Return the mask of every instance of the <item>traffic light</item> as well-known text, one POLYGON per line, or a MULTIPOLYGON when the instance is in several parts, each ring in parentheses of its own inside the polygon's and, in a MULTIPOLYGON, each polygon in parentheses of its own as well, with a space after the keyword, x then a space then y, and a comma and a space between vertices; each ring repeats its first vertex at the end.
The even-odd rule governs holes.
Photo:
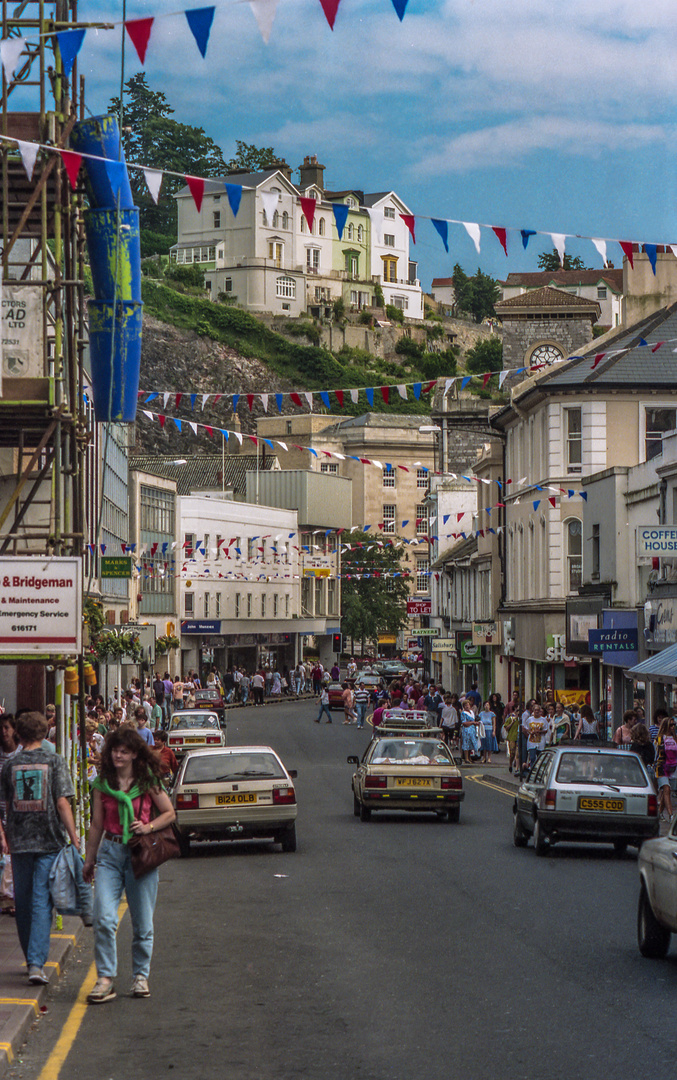
POLYGON ((342 642, 342 633, 333 633, 333 650, 335 654, 339 655, 342 651, 343 647, 342 642))

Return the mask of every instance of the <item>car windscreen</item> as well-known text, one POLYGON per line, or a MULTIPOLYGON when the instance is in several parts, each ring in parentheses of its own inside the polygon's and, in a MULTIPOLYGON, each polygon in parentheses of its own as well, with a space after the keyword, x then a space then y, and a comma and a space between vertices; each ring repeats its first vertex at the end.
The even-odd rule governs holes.
POLYGON ((182 784, 203 783, 212 783, 252 779, 287 779, 279 760, 273 754, 266 752, 243 752, 225 755, 211 752, 208 756, 189 757, 182 780, 182 784))
POLYGON ((169 731, 203 728, 219 728, 218 719, 214 714, 196 713, 190 713, 188 714, 174 714, 172 718, 169 731))
POLYGON ((633 755, 623 755, 616 753, 586 753, 568 752, 561 755, 556 775, 556 782, 562 784, 595 784, 643 788, 647 786, 647 779, 639 759, 633 755))
POLYGON ((195 693, 196 700, 210 700, 214 701, 218 700, 220 696, 218 691, 212 690, 202 690, 195 693))
POLYGON ((445 744, 436 740, 398 738, 380 740, 375 746, 369 764, 398 764, 403 763, 408 765, 453 764, 453 760, 445 744))

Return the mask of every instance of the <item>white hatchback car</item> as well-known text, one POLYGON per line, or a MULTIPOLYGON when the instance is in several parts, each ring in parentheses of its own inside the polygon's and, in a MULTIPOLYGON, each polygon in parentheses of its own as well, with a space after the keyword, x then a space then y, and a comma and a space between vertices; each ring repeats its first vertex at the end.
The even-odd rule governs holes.
POLYGON ((672 933, 677 933, 677 816, 675 816, 667 836, 647 841, 641 847, 638 858, 640 881, 637 927, 639 949, 643 956, 650 958, 663 958, 667 954, 672 933))
POLYGON ((267 746, 241 746, 208 750, 196 750, 188 753, 180 766, 170 797, 176 810, 182 855, 188 854, 191 841, 228 840, 255 838, 270 838, 281 844, 283 852, 296 851, 296 831, 297 803, 293 780, 296 776, 296 770, 287 770, 275 751, 267 746))

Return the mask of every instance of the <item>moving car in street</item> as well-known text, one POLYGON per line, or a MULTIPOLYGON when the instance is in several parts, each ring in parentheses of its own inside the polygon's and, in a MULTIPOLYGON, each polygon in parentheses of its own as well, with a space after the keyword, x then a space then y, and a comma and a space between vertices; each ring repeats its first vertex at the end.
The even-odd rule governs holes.
POLYGON ((343 696, 344 688, 341 682, 333 682, 328 685, 329 705, 330 710, 336 708, 343 709, 343 696))
POLYGON ((194 691, 195 704, 195 708, 209 710, 216 713, 219 719, 220 723, 225 724, 225 701, 222 696, 220 690, 213 688, 208 688, 194 691))
POLYGON ((464 797, 462 776, 452 756, 436 730, 406 732, 400 729, 382 737, 380 731, 375 734, 361 760, 356 756, 349 756, 346 761, 358 767, 352 778, 354 814, 364 821, 368 821, 373 811, 382 810, 390 811, 435 812, 439 818, 458 823, 460 816, 460 804, 464 797))
POLYGON ((634 753, 612 749, 560 745, 548 748, 540 754, 526 778, 520 785, 514 803, 513 841, 516 847, 525 847, 532 836, 536 854, 544 855, 550 846, 561 841, 612 843, 618 855, 624 853, 628 845, 641 845, 644 840, 657 836, 659 830, 657 796, 643 762, 634 753))
POLYGON ((297 803, 293 780, 296 776, 295 770, 287 770, 274 750, 267 746, 241 746, 217 750, 198 750, 187 754, 179 770, 171 797, 176 811, 182 856, 188 856, 191 840, 208 841, 266 838, 280 843, 284 852, 296 851, 296 831, 297 803))
POLYGON ((439 735, 439 729, 431 729, 429 722, 429 715, 427 711, 421 710, 384 709, 380 725, 374 731, 374 737, 383 737, 386 733, 395 735, 417 731, 424 731, 428 734, 432 734, 433 730, 439 735))
POLYGON ((226 746, 226 735, 220 725, 218 716, 216 712, 201 711, 196 709, 178 711, 173 714, 169 722, 167 744, 179 759, 190 750, 206 747, 211 748, 217 748, 226 746))
POLYGON ((677 932, 677 815, 667 836, 651 840, 641 846, 638 858, 640 885, 637 924, 638 945, 642 955, 648 958, 664 958, 669 950, 671 934, 677 932))

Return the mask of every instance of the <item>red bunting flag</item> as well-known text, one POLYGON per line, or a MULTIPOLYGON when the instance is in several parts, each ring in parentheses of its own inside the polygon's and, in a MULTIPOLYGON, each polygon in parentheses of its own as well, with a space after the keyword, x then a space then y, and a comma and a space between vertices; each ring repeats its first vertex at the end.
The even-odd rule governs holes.
POLYGON ((340 407, 343 407, 344 399, 344 394, 343 390, 336 390, 335 395, 340 407))
POLYGON ((403 220, 409 231, 411 235, 413 241, 415 244, 415 216, 406 214, 400 214, 401 219, 403 220))
POLYGON ((62 158, 68 177, 71 189, 75 190, 78 175, 82 159, 81 155, 72 151, 62 149, 59 152, 62 158))
POLYGON ((182 393, 178 393, 176 394, 175 403, 176 407, 178 408, 183 395, 182 393))
POLYGON ((254 396, 254 395, 250 393, 246 395, 246 398, 250 412, 252 411, 254 396))
POLYGON ((140 61, 143 65, 145 61, 146 52, 154 19, 153 17, 130 20, 125 21, 125 28, 137 52, 140 61))
POLYGON ((460 522, 463 517, 465 516, 465 512, 461 513, 457 513, 457 522, 460 522))
POLYGON ((204 179, 202 178, 186 175, 185 178, 191 192, 196 208, 200 212, 201 208, 204 191, 204 179))
POLYGON ((213 437, 213 427, 208 425, 205 425, 205 429, 207 433, 210 437, 213 437))
POLYGON ((554 497, 549 497, 548 500, 552 507, 555 508, 556 506, 556 497, 552 496, 554 497))
POLYGON ((214 396, 214 400, 213 404, 216 405, 223 395, 221 394, 217 394, 215 395, 214 396))
POLYGON ((389 386, 383 386, 380 388, 384 403, 387 404, 389 403, 389 386))
POLYGON ((508 254, 507 249, 507 232, 506 228, 500 227, 492 227, 492 229, 504 250, 506 258, 508 254))
POLYGON ((324 456, 330 458, 333 456, 331 452, 323 450, 321 451, 324 456))
POLYGON ((161 428, 164 428, 166 419, 165 415, 158 414, 158 420, 160 424, 161 428))
POLYGON ((657 343, 656 344, 652 349, 652 353, 655 353, 665 342, 662 341, 657 343))
POLYGON ((629 262, 632 270, 634 269, 633 254, 633 244, 630 242, 625 242, 619 241, 620 246, 624 254, 627 258, 629 262))
POLYGON ((431 380, 423 389, 423 393, 428 393, 434 388, 436 384, 436 380, 431 380))
POLYGON ((315 199, 309 198, 301 197, 300 202, 302 210, 308 224, 309 229, 312 233, 312 229, 315 213, 317 203, 315 199))
POLYGON ((484 373, 483 380, 483 388, 487 388, 486 387, 489 381, 492 376, 493 372, 486 372, 488 373, 484 373))
POLYGON ((372 463, 370 459, 364 458, 359 458, 360 462, 364 464, 370 464, 372 463))
POLYGON ((258 437, 251 435, 246 436, 256 445, 258 445, 258 437))
POLYGON ((605 356, 606 354, 605 352, 598 354, 596 354, 591 370, 595 370, 597 366, 605 356))
POLYGON ((330 28, 333 30, 336 17, 340 1, 341 0, 320 0, 321 5, 330 28))
POLYGON ((302 402, 300 396, 297 392, 291 392, 289 396, 292 402, 299 407, 302 407, 302 402))

